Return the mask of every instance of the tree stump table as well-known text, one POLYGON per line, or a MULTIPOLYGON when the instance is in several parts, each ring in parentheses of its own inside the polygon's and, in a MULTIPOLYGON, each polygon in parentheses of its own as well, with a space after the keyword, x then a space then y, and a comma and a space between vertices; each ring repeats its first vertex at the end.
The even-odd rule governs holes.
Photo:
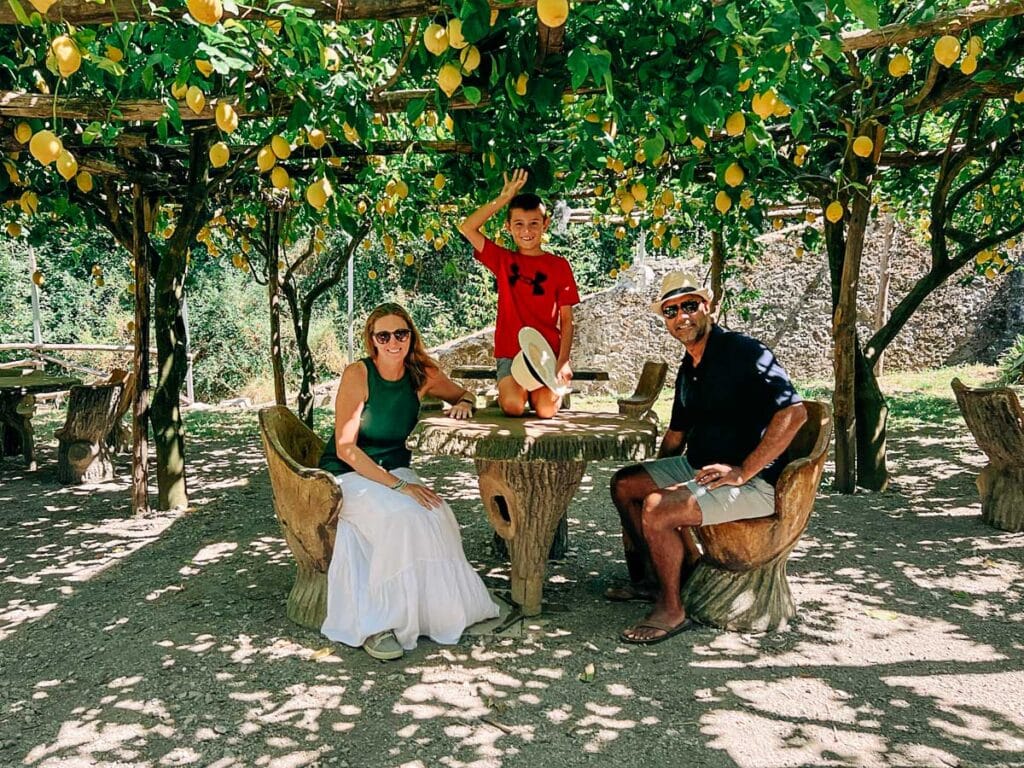
POLYGON ((1017 395, 1011 388, 973 388, 965 386, 958 378, 951 382, 958 405, 966 423, 981 450, 987 455, 989 462, 981 471, 976 481, 982 502, 982 520, 999 529, 1012 532, 1024 531, 1024 415, 1017 395))
POLYGON ((37 468, 34 447, 34 432, 31 421, 35 411, 35 394, 66 391, 72 387, 81 383, 78 379, 62 376, 49 376, 38 372, 24 375, 0 376, 0 450, 3 456, 22 454, 26 466, 31 472, 37 468))
POLYGON ((78 484, 104 481, 113 478, 114 470, 108 438, 116 423, 124 391, 124 382, 74 386, 70 392, 65 425, 54 434, 59 440, 57 476, 62 484, 78 484))
POLYGON ((511 562, 511 597, 526 617, 540 613, 547 556, 557 528, 583 476, 587 461, 606 460, 628 463, 654 456, 657 430, 653 423, 616 414, 561 411, 551 420, 505 417, 497 408, 479 411, 472 420, 458 420, 439 415, 422 419, 408 440, 409 448, 432 454, 474 458, 478 474, 480 494, 489 522, 508 545, 511 562))

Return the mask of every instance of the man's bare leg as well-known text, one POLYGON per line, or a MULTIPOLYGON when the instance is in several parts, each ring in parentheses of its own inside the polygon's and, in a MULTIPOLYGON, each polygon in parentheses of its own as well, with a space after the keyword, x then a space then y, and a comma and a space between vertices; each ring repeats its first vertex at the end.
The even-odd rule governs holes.
POLYGON ((641 516, 644 499, 658 489, 648 472, 640 465, 633 465, 617 471, 611 480, 610 491, 612 500, 619 514, 627 569, 632 588, 639 595, 656 592, 657 583, 645 541, 642 535, 642 520, 641 516))

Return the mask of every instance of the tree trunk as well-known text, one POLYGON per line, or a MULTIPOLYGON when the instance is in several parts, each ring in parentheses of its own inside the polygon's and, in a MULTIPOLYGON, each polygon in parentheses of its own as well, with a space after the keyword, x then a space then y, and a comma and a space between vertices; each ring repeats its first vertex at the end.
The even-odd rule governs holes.
MULTIPOLYGON (((890 214, 885 217, 882 248, 880 254, 877 298, 873 334, 884 326, 888 318, 888 306, 889 288, 891 275, 890 256, 895 229, 894 217, 890 214)), ((880 352, 875 362, 874 370, 876 377, 883 374, 883 356, 880 352)))
POLYGON ((287 401, 282 354, 280 312, 280 289, 278 263, 278 250, 276 246, 268 256, 267 283, 270 314, 270 349, 274 384, 275 400, 276 405, 286 405, 287 401))
POLYGON ((300 418, 308 427, 313 428, 313 388, 315 384, 316 376, 315 364, 308 340, 309 325, 296 318, 293 324, 295 331, 296 343, 302 371, 300 386, 297 401, 297 410, 300 418))
POLYGON ((132 394, 132 484, 131 499, 132 511, 134 515, 148 514, 150 510, 148 491, 148 465, 149 445, 148 430, 150 389, 149 366, 150 334, 150 279, 151 267, 147 224, 151 222, 151 215, 155 207, 155 201, 147 201, 139 184, 133 187, 132 250, 135 267, 134 275, 135 321, 133 366, 135 382, 132 394))
POLYGON ((724 269, 725 256, 722 233, 718 230, 713 230, 712 236, 711 273, 710 279, 713 296, 711 311, 716 313, 723 299, 724 269))
POLYGON ((886 460, 887 446, 886 442, 888 409, 886 400, 879 387, 874 369, 857 344, 855 352, 856 377, 855 382, 855 411, 857 458, 857 485, 873 491, 884 491, 889 485, 889 475, 886 460))

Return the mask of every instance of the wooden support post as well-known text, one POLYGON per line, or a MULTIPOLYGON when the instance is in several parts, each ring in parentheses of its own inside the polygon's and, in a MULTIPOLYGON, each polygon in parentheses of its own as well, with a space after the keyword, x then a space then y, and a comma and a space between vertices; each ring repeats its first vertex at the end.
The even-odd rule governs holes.
POLYGON ((136 515, 150 513, 148 493, 148 406, 150 390, 149 368, 150 326, 150 300, 149 285, 151 265, 146 230, 146 202, 141 185, 137 184, 133 188, 133 254, 135 266, 135 282, 134 286, 135 308, 134 320, 135 325, 133 365, 135 384, 132 401, 132 512, 136 515))

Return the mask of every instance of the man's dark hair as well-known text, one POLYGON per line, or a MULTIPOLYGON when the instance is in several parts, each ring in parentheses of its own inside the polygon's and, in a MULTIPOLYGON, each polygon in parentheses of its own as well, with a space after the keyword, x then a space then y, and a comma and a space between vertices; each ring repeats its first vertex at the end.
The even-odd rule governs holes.
POLYGON ((512 209, 517 209, 525 211, 540 210, 542 214, 546 216, 546 210, 543 202, 539 196, 533 193, 519 193, 512 198, 508 205, 508 216, 510 217, 512 209))

